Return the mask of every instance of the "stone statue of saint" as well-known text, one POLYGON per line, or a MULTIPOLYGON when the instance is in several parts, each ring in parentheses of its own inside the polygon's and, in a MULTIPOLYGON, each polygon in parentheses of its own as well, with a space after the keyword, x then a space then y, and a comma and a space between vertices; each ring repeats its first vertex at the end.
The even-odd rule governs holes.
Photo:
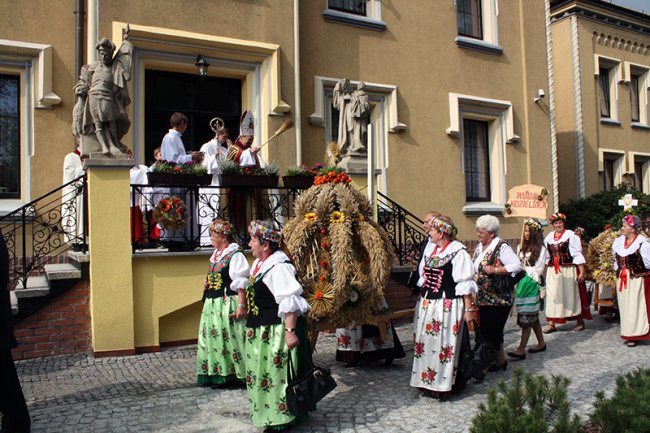
POLYGON ((73 135, 80 138, 81 150, 83 155, 100 152, 105 155, 114 157, 125 155, 127 147, 119 141, 130 129, 130 121, 125 110, 130 103, 127 85, 131 78, 132 59, 133 47, 125 34, 125 39, 115 55, 115 45, 105 37, 96 44, 99 55, 99 60, 91 64, 82 67, 79 79, 74 88, 74 92, 77 98, 73 111, 73 135))
POLYGON ((365 83, 359 82, 355 89, 348 79, 343 79, 336 84, 333 93, 333 106, 339 110, 338 146, 340 150, 340 154, 341 158, 348 156, 363 156, 367 155, 367 128, 369 123, 371 107, 368 96, 365 90, 365 83))

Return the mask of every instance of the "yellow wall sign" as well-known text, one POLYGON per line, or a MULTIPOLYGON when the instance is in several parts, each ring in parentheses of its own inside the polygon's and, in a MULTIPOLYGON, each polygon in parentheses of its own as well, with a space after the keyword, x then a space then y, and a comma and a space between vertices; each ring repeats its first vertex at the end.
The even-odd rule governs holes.
POLYGON ((548 190, 541 186, 529 184, 512 187, 509 191, 509 199, 505 206, 504 216, 507 218, 512 217, 530 217, 540 219, 546 219, 548 204, 547 202, 548 190))

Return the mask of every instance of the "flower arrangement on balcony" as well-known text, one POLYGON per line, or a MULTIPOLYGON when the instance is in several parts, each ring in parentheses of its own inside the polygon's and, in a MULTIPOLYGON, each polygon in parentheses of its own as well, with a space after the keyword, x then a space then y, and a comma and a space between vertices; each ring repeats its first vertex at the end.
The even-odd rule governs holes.
POLYGON ((316 163, 309 167, 305 165, 297 166, 292 166, 287 168, 287 173, 283 178, 283 186, 290 188, 308 188, 313 185, 314 180, 319 171, 323 169, 323 164, 316 163))
POLYGON ((253 167, 255 166, 242 167, 230 160, 226 160, 221 163, 221 182, 222 186, 233 187, 243 186, 252 187, 264 187, 268 188, 277 187, 278 183, 279 164, 274 161, 263 167, 253 167))
POLYGON ((187 222, 187 209, 185 203, 180 197, 173 195, 165 195, 157 204, 153 211, 154 220, 163 228, 169 230, 182 228, 187 222))
POLYGON ((211 180, 211 175, 207 173, 207 168, 199 163, 193 162, 188 162, 179 164, 173 161, 160 160, 156 162, 151 173, 148 174, 149 184, 171 184, 175 185, 180 184, 209 184, 211 180))

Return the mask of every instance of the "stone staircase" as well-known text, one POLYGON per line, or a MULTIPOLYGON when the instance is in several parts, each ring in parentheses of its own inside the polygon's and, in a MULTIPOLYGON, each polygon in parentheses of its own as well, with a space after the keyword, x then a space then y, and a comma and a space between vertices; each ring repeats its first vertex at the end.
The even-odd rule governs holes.
POLYGON ((12 311, 15 323, 37 311, 62 292, 72 287, 83 278, 87 278, 89 255, 79 252, 67 251, 68 263, 47 264, 43 266, 43 273, 30 276, 27 280, 26 288, 20 281, 14 291, 10 291, 12 311))

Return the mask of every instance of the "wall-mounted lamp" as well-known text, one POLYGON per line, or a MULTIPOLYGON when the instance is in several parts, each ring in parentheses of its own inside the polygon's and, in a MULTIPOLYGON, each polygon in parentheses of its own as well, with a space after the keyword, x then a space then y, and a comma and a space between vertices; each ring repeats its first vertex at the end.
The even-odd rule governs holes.
POLYGON ((195 66, 197 67, 199 75, 202 80, 206 75, 207 77, 207 70, 209 66, 209 62, 205 61, 201 55, 198 55, 196 61, 195 66))
POLYGON ((540 100, 546 96, 544 90, 540 88, 537 92, 537 96, 534 98, 534 102, 536 103, 540 101, 540 100))

